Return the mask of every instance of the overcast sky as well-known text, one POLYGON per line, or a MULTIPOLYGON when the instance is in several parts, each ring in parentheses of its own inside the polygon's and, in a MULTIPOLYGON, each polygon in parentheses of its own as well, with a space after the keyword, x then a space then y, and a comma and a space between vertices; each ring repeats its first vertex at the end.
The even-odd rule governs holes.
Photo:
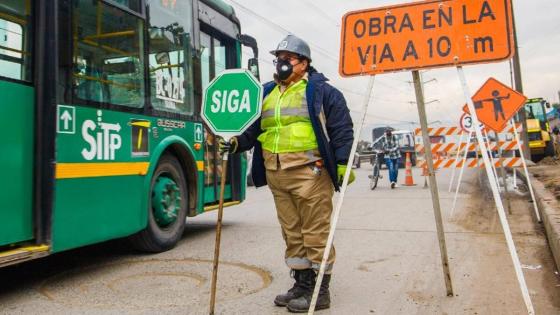
MULTIPOLYGON (((272 64, 273 56, 267 52, 275 48, 280 40, 290 32, 309 42, 312 51, 313 65, 330 79, 332 84, 343 92, 350 108, 355 122, 359 120, 359 111, 363 103, 367 85, 368 77, 342 78, 338 73, 338 65, 340 45, 340 28, 342 16, 350 11, 403 3, 409 1, 373 0, 286 0, 282 1, 262 0, 225 0, 235 8, 242 25, 242 32, 254 36, 258 41, 260 52, 261 81, 270 81, 274 70, 272 64)), ((514 5, 521 59, 524 94, 528 97, 543 97, 552 103, 558 102, 560 85, 560 0, 514 0, 514 5)), ((365 130, 377 125, 390 125, 397 128, 410 129, 413 123, 419 122, 410 72, 403 72, 376 76, 372 102, 367 113, 365 130)), ((432 81, 425 85, 426 102, 433 101, 427 105, 428 121, 441 125, 457 125, 461 113, 460 109, 465 102, 455 68, 429 70, 423 73, 424 81, 432 81)), ((475 92, 490 76, 510 85, 511 81, 509 61, 495 64, 464 67, 471 92, 475 92)), ((244 54, 251 56, 250 50, 244 49, 244 54)), ((364 136, 370 132, 363 131, 364 136)))

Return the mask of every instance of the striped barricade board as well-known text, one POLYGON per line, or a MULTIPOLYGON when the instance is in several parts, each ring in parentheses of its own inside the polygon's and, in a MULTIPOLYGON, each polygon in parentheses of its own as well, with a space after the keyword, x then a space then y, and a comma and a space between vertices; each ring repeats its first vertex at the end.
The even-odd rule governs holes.
MULTIPOLYGON (((467 144, 465 143, 437 143, 431 145, 431 150, 432 154, 445 153, 455 153, 459 150, 464 151, 467 144)), ((495 151, 510 151, 515 150, 519 147, 517 141, 513 140, 514 141, 500 141, 497 143, 493 141, 488 148, 488 150, 495 151)), ((415 151, 419 154, 424 154, 425 148, 423 144, 415 144, 415 151)), ((470 143, 468 149, 469 152, 478 151, 478 143, 470 143)))
MULTIPOLYGON (((463 133, 464 134, 468 134, 459 127, 438 127, 436 128, 428 128, 429 136, 459 136, 463 133)), ((514 130, 512 126, 508 126, 499 134, 504 134, 506 133, 513 134, 514 130)), ((420 128, 415 129, 415 136, 421 136, 422 132, 420 128)), ((519 134, 522 130, 522 126, 520 123, 516 123, 516 127, 519 134)), ((485 128, 486 132, 488 130, 485 128)))
MULTIPOLYGON (((434 169, 451 168, 459 168, 463 167, 463 159, 456 159, 452 158, 450 159, 446 159, 434 160, 434 169)), ((498 167, 502 166, 511 168, 516 167, 522 167, 522 162, 521 158, 517 157, 513 157, 511 158, 495 158, 494 163, 495 167, 498 167)), ((475 168, 484 167, 484 162, 482 158, 469 158, 465 160, 465 167, 470 168, 475 168)), ((421 168, 426 166, 426 160, 418 160, 416 166, 421 168)))

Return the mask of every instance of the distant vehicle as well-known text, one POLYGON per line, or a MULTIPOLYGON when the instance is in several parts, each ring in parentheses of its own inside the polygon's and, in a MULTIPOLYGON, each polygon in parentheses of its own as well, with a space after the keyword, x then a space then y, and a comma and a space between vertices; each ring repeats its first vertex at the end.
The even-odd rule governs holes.
POLYGON ((531 153, 531 158, 535 163, 547 156, 554 156, 554 146, 551 135, 551 129, 547 119, 546 108, 550 108, 550 104, 542 98, 533 98, 528 100, 524 106, 527 116, 527 122, 529 146, 531 153))

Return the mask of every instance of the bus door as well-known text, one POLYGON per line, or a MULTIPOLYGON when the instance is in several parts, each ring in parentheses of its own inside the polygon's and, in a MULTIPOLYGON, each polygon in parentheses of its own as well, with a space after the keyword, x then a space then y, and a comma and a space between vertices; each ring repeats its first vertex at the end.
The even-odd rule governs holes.
POLYGON ((35 91, 32 78, 32 45, 33 41, 32 30, 31 1, 21 0, 1 0, 0 5, 0 164, 2 168, 2 184, 0 184, 0 246, 29 240, 33 238, 33 213, 32 209, 33 191, 34 135, 35 108, 34 101, 35 91))
MULTIPOLYGON (((201 92, 205 90, 211 80, 218 74, 227 69, 237 67, 236 52, 235 42, 222 38, 218 38, 211 35, 214 32, 202 26, 200 34, 200 43, 202 52, 200 58, 200 64, 201 92)), ((218 139, 209 131, 205 130, 205 143, 204 147, 205 151, 204 172, 204 200, 205 204, 212 203, 219 201, 220 186, 222 174, 222 158, 218 150, 218 139)), ((224 200, 233 199, 231 180, 230 175, 226 179, 226 186, 224 196, 224 200)), ((228 170, 228 174, 232 174, 232 170, 228 170)))

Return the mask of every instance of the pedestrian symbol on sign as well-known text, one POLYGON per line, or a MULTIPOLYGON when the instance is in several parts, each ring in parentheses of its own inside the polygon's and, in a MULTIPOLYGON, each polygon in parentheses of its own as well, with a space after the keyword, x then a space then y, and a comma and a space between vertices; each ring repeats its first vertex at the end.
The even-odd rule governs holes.
POLYGON ((204 142, 203 141, 203 129, 202 124, 195 124, 194 137, 194 141, 198 143, 204 142))
POLYGON ((479 100, 474 103, 476 109, 482 108, 483 106, 483 102, 492 102, 493 104, 494 116, 495 122, 499 121, 498 116, 499 114, 503 120, 507 119, 505 118, 503 108, 502 101, 510 98, 510 93, 507 94, 507 96, 500 96, 500 92, 499 90, 495 90, 493 91, 492 92, 492 98, 483 99, 479 100))

